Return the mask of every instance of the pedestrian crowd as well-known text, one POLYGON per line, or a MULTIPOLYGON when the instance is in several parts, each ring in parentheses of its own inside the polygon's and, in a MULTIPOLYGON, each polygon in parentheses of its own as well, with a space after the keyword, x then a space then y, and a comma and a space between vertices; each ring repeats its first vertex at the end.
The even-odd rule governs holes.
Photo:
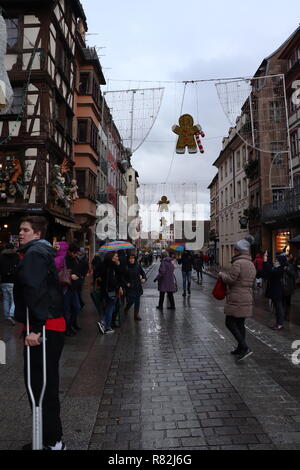
MULTIPOLYGON (((64 450, 66 447, 62 439, 63 434, 60 416, 59 383, 59 363, 66 337, 75 336, 81 329, 80 317, 84 304, 82 290, 86 277, 93 272, 93 300, 96 292, 99 301, 96 305, 100 316, 98 326, 101 333, 107 335, 114 333, 114 328, 120 325, 120 311, 126 317, 133 308, 133 321, 141 322, 140 302, 146 277, 143 267, 152 265, 154 253, 146 252, 139 256, 129 251, 111 251, 102 256, 96 255, 92 261, 92 271, 84 248, 64 240, 55 242, 53 247, 46 239, 47 223, 45 217, 29 216, 20 220, 18 250, 9 242, 0 255, 0 269, 3 315, 12 326, 17 322, 23 323, 24 357, 24 378, 28 396, 32 398, 28 384, 28 347, 30 351, 31 384, 34 398, 38 401, 41 390, 41 382, 43 374, 43 348, 39 347, 45 330, 47 379, 43 410, 43 446, 49 450, 64 450)), ((268 253, 259 252, 253 261, 251 255, 251 247, 254 241, 253 237, 249 236, 235 243, 231 268, 218 274, 218 285, 222 291, 220 299, 226 297, 224 309, 226 326, 238 343, 231 353, 239 361, 243 361, 253 353, 247 342, 245 321, 253 315, 254 297, 254 286, 264 289, 266 297, 270 299, 276 320, 273 329, 278 331, 284 329, 284 321, 290 318, 292 296, 300 279, 300 257, 296 258, 283 252, 277 253, 275 263, 268 253)), ((203 267, 209 267, 214 261, 214 256, 185 250, 179 255, 173 251, 160 253, 161 260, 157 275, 154 280, 158 284, 159 298, 157 309, 162 313, 166 294, 169 303, 168 310, 176 310, 174 295, 178 290, 175 269, 180 266, 182 274, 183 297, 191 295, 192 269, 196 272, 198 285, 203 283, 203 267)), ((23 447, 27 451, 33 448, 31 443, 23 447)))

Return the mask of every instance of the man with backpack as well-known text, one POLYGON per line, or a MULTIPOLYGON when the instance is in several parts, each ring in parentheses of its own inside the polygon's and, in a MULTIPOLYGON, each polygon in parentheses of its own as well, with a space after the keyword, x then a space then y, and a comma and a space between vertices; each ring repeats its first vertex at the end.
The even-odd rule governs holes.
POLYGON ((0 256, 0 266, 1 288, 3 296, 3 310, 6 320, 10 322, 14 327, 15 323, 14 316, 15 307, 13 295, 13 289, 15 280, 16 272, 17 267, 19 262, 19 257, 12 243, 8 243, 2 252, 0 256))

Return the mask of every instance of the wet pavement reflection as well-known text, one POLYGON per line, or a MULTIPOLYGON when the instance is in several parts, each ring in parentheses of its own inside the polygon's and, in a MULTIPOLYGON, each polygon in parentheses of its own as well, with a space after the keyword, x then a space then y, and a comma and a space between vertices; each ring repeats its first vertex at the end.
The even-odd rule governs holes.
MULTIPOLYGON (((153 283, 158 267, 156 263, 149 272, 149 279, 145 285, 141 311, 142 322, 135 322, 131 311, 114 335, 102 336, 97 328, 98 315, 90 299, 88 281, 85 288, 85 306, 81 314, 81 330, 75 337, 67 338, 61 365, 61 395, 64 438, 69 449, 287 449, 300 449, 300 367, 292 364, 292 342, 300 337, 300 326, 291 324, 280 332, 274 332, 268 327, 270 315, 259 301, 255 316, 247 322, 249 342, 254 354, 244 364, 237 364, 230 354, 234 341, 224 325, 223 303, 214 299, 210 294, 216 280, 204 274, 202 286, 193 279, 191 296, 182 297, 182 283, 180 269, 175 270, 179 289, 175 296, 176 310, 168 310, 166 302, 163 311, 156 309, 158 302, 157 284, 153 283)), ((5 341, 7 349, 7 364, 0 366, 0 449, 18 449, 31 438, 30 411, 23 383, 22 347, 19 326, 13 327, 0 318, 0 339, 5 341)))

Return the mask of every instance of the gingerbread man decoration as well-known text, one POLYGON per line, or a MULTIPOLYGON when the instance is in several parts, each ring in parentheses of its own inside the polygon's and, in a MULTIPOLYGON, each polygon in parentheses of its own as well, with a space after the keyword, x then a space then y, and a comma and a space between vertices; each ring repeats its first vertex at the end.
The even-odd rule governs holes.
POLYGON ((162 196, 160 201, 158 203, 159 207, 159 211, 162 212, 166 211, 167 213, 168 211, 168 205, 170 202, 166 196, 162 196))
POLYGON ((179 136, 177 141, 176 150, 176 154, 184 154, 187 146, 189 154, 197 153, 197 143, 201 153, 205 152, 204 151, 200 139, 200 134, 203 138, 205 136, 200 125, 194 125, 194 120, 192 116, 188 114, 183 114, 179 119, 179 126, 175 124, 172 128, 173 132, 179 136))

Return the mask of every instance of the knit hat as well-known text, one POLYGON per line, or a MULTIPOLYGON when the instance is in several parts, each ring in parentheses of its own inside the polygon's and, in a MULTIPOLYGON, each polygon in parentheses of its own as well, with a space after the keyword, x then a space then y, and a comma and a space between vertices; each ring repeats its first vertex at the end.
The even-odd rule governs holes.
POLYGON ((242 253, 249 253, 250 251, 251 245, 253 245, 255 240, 253 239, 255 238, 250 235, 235 243, 234 246, 235 250, 236 250, 242 253))

